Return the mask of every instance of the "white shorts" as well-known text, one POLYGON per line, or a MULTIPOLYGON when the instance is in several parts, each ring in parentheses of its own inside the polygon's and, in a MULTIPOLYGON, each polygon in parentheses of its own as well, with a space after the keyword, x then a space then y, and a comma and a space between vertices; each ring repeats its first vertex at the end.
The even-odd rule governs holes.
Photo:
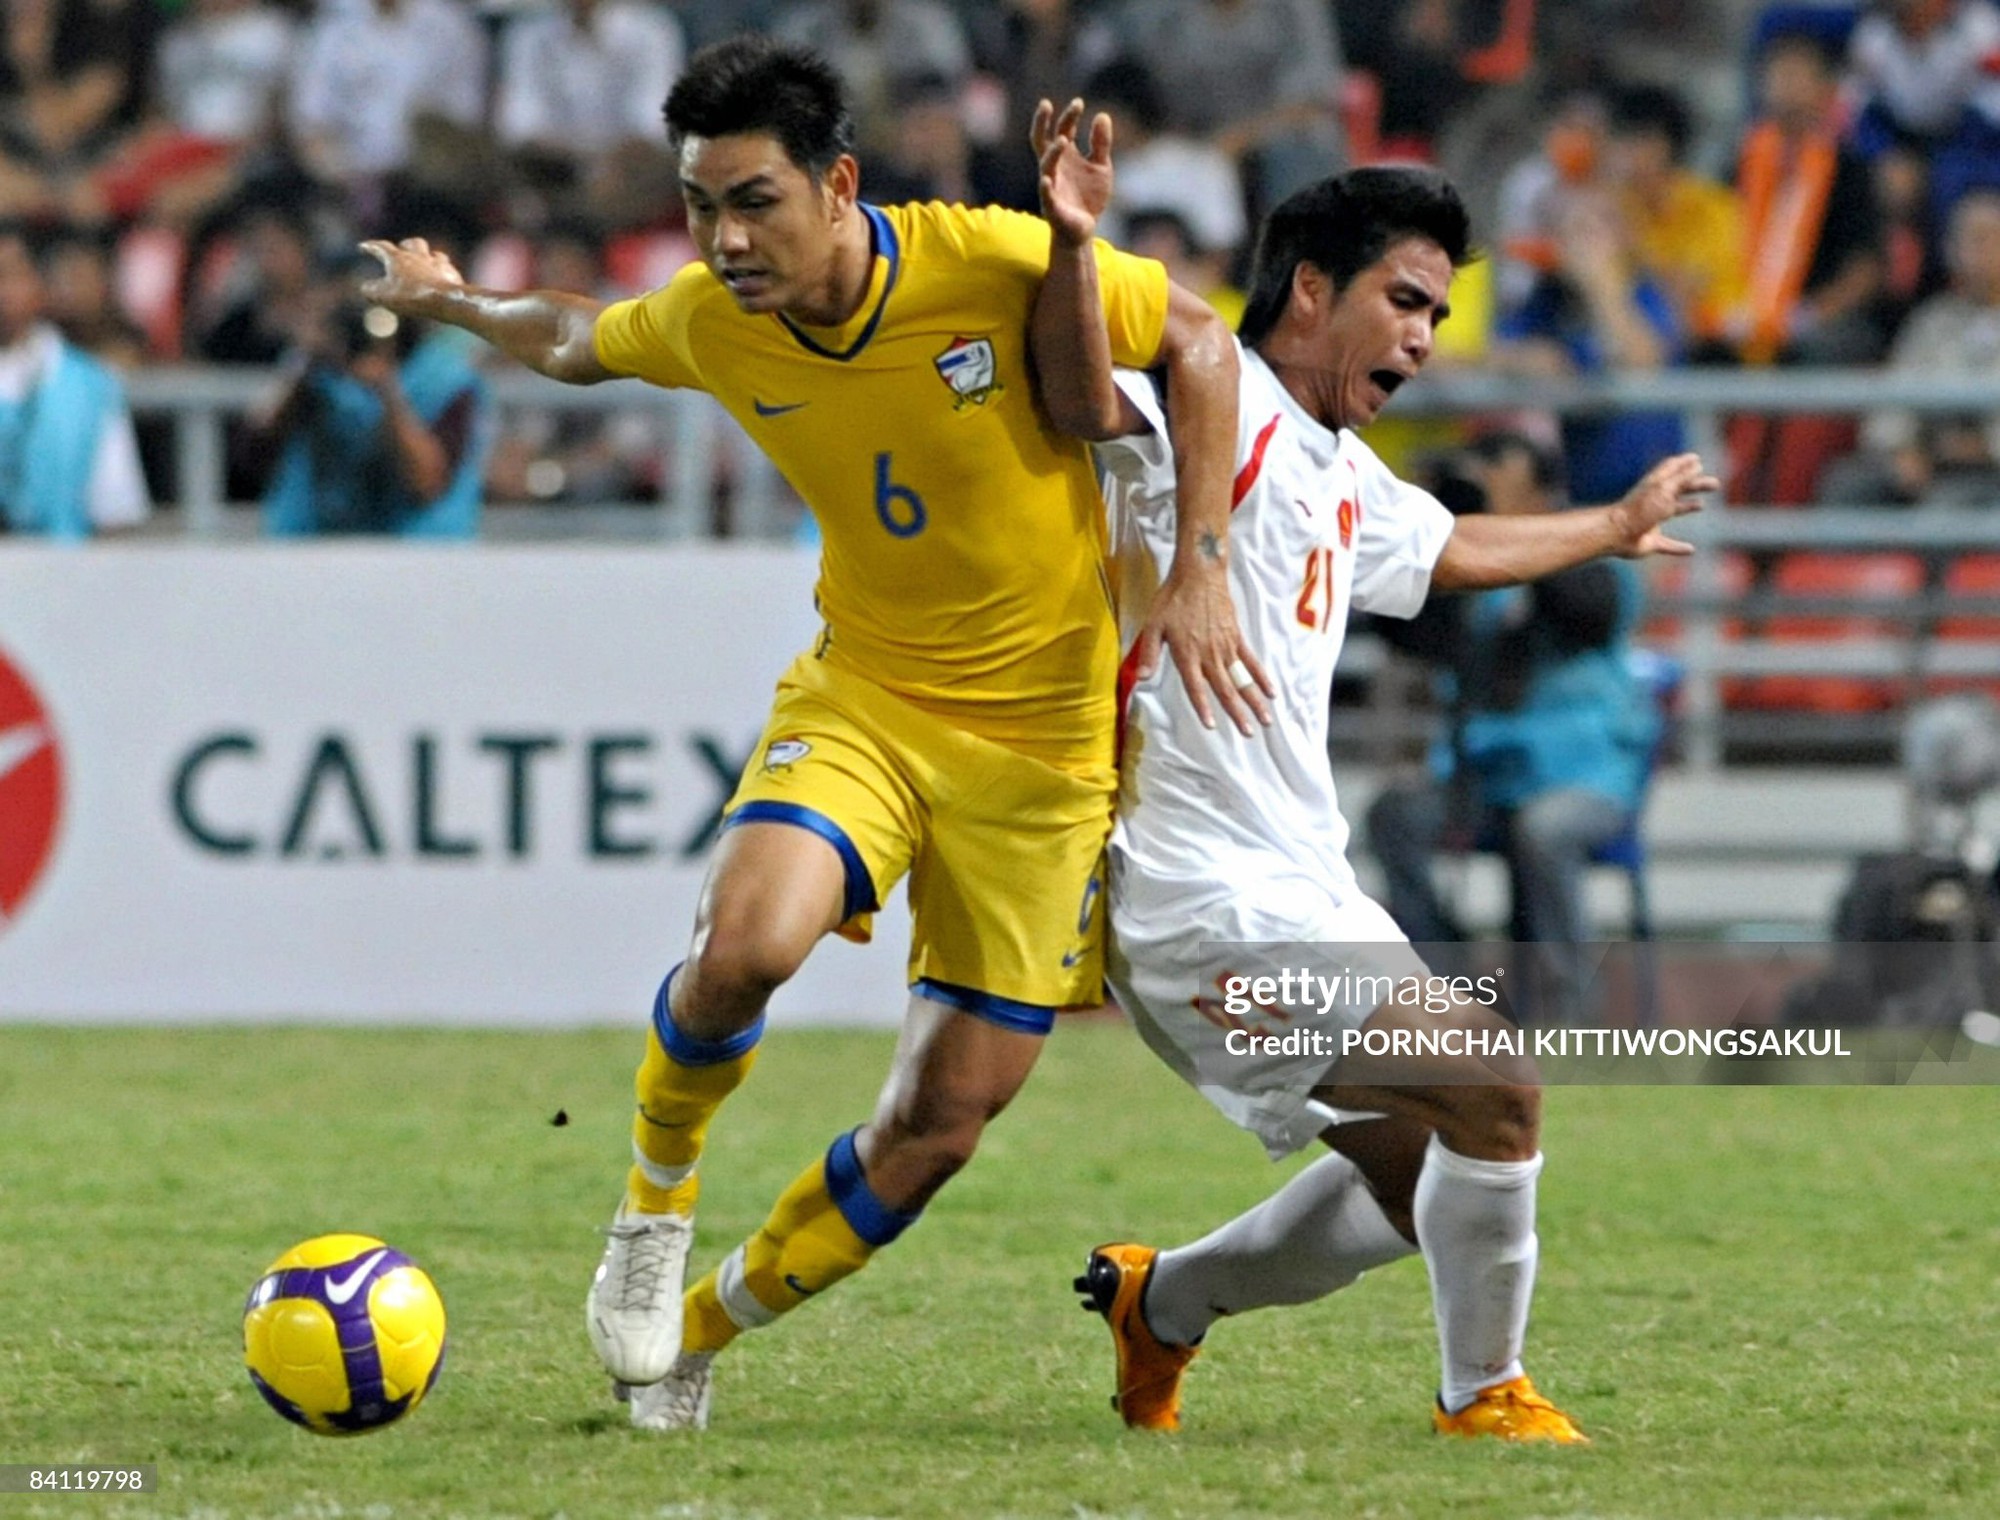
POLYGON ((1276 872, 1238 883, 1145 880, 1115 848, 1110 857, 1111 900, 1107 976, 1119 1002, 1153 1051, 1233 1122, 1257 1135, 1274 1160, 1304 1147, 1332 1122, 1372 1116, 1340 1111, 1312 1099, 1311 1092, 1327 1083, 1344 1031, 1358 1028, 1383 1001, 1378 978, 1427 977, 1428 970, 1386 910, 1355 888, 1276 872), (1247 1003, 1251 980, 1311 969, 1317 977, 1305 1001, 1247 1003), (1232 982, 1236 982, 1236 1009, 1229 1007, 1232 982))

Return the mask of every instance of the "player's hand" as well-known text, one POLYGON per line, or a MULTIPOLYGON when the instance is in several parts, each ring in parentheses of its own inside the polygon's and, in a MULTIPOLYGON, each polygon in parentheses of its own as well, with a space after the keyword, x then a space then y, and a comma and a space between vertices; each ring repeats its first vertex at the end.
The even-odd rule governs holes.
POLYGON ((360 284, 362 298, 405 315, 424 315, 427 302, 439 292, 465 287, 466 281, 449 256, 440 250, 433 250, 424 238, 410 238, 395 244, 386 240, 368 240, 359 245, 363 251, 381 261, 383 273, 360 284))
POLYGON ((1641 558, 1656 554, 1683 556, 1694 554, 1694 545, 1668 535, 1663 525, 1675 518, 1701 510, 1701 497, 1721 491, 1720 481, 1706 471, 1698 455, 1688 454, 1675 455, 1657 464, 1610 510, 1619 541, 1613 552, 1624 558, 1641 558))
POLYGON ((1244 736, 1254 735, 1256 722, 1268 726, 1273 720, 1268 698, 1276 696, 1275 688, 1240 633, 1225 572, 1220 566, 1185 572, 1177 565, 1161 586, 1137 642, 1137 676, 1143 680, 1156 670, 1162 641, 1174 659, 1197 716, 1206 728, 1216 727, 1212 703, 1220 705, 1244 736))
POLYGON ((1111 155, 1113 133, 1110 117, 1100 112, 1091 120, 1088 155, 1078 146, 1077 135, 1085 111, 1083 100, 1073 99, 1058 116, 1050 100, 1039 101, 1031 125, 1031 143, 1040 167, 1040 201, 1043 215, 1066 246, 1083 247, 1095 236, 1098 220, 1111 202, 1114 176, 1111 155))

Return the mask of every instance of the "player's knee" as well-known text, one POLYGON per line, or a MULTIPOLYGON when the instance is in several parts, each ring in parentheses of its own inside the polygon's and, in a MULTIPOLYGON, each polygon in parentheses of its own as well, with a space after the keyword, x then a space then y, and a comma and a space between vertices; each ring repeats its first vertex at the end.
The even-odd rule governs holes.
POLYGON ((1542 1095, 1538 1086, 1502 1083, 1489 1077, 1484 1081, 1441 1090, 1447 1121, 1439 1126, 1447 1145, 1461 1153, 1496 1160, 1526 1160, 1538 1153, 1542 1095))
POLYGON ((689 968, 704 996, 760 1003, 797 972, 813 941, 761 920, 756 915, 721 905, 697 927, 689 957, 689 968))

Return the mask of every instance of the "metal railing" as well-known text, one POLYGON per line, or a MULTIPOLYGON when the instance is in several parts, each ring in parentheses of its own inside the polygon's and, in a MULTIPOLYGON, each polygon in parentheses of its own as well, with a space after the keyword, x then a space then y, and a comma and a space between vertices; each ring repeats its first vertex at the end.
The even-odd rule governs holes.
MULTIPOLYGON (((2000 641, 1935 641, 1927 635, 1943 614, 1994 615, 2000 608, 1925 597, 1891 609, 1874 602, 1840 603, 1840 610, 1901 622, 1902 632, 1880 638, 1775 642, 1725 635, 1726 623, 1746 610, 1722 585, 1720 552, 1907 550, 1929 555, 2000 550, 2000 514, 1957 508, 1711 509, 1684 522, 1685 535, 1699 546, 1683 590, 1655 609, 1682 622, 1677 652, 1689 667, 1684 699, 1685 757, 1698 770, 1715 766, 1723 753, 1724 683, 1731 677, 1783 673, 1906 678, 1913 692, 1927 679, 1947 676, 2000 682, 2000 641)), ((1552 381, 1468 371, 1433 371, 1399 394, 1394 415, 1416 417, 1533 412, 1586 416, 1635 411, 1679 413, 1691 447, 1719 465, 1724 418, 1731 414, 1859 414, 1887 408, 1937 414, 2000 413, 2000 381, 1893 375, 1878 370, 1675 370, 1552 381)), ((708 396, 623 382, 576 388, 516 370, 491 379, 503 417, 520 410, 656 414, 670 471, 660 503, 617 512, 625 536, 677 540, 711 532, 713 489, 724 459, 731 484, 729 527, 738 536, 777 536, 789 530, 788 494, 773 468, 708 396)), ((128 382, 135 412, 171 416, 175 439, 175 492, 185 533, 209 539, 245 532, 245 516, 226 503, 226 423, 252 408, 274 382, 269 372, 178 366, 141 371, 128 382)), ((572 522, 586 533, 608 519, 587 509, 549 508, 544 521, 572 522)), ((1760 604, 1766 612, 1811 612, 1816 606, 1792 598, 1760 604)))

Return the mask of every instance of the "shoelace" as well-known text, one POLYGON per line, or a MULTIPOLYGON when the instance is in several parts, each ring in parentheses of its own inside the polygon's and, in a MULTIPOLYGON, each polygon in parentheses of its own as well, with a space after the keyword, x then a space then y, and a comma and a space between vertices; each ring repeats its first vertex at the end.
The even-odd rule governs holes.
POLYGON ((669 1243, 664 1237, 672 1227, 649 1223, 613 1224, 606 1233, 615 1241, 624 1245, 614 1276, 618 1292, 617 1310, 622 1311, 648 1309, 669 1266, 669 1243))
POLYGON ((697 1418, 701 1400, 709 1381, 712 1356, 698 1353, 681 1356, 661 1385, 668 1411, 674 1420, 685 1423, 697 1418))

